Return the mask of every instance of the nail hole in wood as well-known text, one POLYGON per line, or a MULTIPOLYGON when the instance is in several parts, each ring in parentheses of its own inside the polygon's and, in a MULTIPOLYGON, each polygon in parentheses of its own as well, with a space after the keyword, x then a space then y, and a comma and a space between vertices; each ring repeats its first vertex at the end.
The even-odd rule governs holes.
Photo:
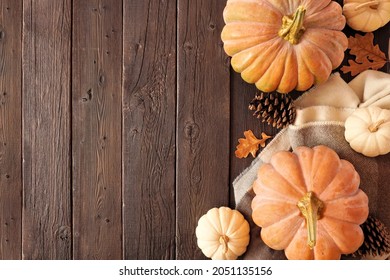
POLYGON ((189 123, 185 126, 184 131, 184 133, 186 137, 186 138, 190 139, 194 139, 198 137, 200 132, 200 130, 199 126, 195 123, 189 123))
POLYGON ((86 102, 91 100, 92 98, 92 89, 89 89, 86 94, 87 94, 86 96, 82 97, 82 102, 86 102))
POLYGON ((193 48, 192 44, 190 42, 186 42, 184 45, 184 49, 188 51, 191 51, 193 48))
POLYGON ((70 227, 68 226, 61 226, 59 229, 58 233, 58 237, 63 241, 65 241, 69 239, 71 235, 70 227))
POLYGON ((99 86, 103 86, 105 81, 105 79, 104 75, 100 75, 99 78, 99 86))

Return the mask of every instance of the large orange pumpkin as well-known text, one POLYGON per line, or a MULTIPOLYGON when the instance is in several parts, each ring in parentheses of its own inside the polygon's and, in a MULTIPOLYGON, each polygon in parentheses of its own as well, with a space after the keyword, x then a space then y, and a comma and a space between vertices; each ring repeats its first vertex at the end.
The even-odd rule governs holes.
POLYGON ((258 89, 267 92, 276 90, 281 93, 287 93, 295 89, 301 91, 307 90, 315 83, 327 81, 332 70, 340 65, 344 57, 344 52, 348 45, 348 40, 342 31, 346 22, 341 6, 336 2, 328 0, 228 0, 223 13, 225 24, 221 35, 226 53, 232 57, 231 64, 235 71, 241 73, 242 78, 249 83, 255 83, 258 89))
POLYGON ((285 250, 285 254, 288 259, 340 259, 341 254, 349 254, 354 252, 363 244, 364 236, 360 226, 368 217, 368 199, 366 194, 359 188, 360 178, 351 163, 345 160, 341 160, 335 151, 325 146, 317 146, 313 148, 303 147, 296 148, 294 153, 285 151, 276 153, 271 159, 270 163, 262 165, 259 170, 253 189, 256 194, 252 202, 252 217, 254 222, 261 227, 261 239, 270 247, 276 250, 285 250))

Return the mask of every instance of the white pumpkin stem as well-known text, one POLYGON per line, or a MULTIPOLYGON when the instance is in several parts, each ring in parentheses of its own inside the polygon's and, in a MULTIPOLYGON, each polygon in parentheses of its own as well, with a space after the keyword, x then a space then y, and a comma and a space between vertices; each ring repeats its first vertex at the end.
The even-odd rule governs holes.
POLYGON ((369 131, 373 133, 373 132, 377 132, 380 126, 384 123, 385 123, 385 120, 382 119, 378 121, 377 122, 372 124, 368 127, 369 131))
POLYGON ((356 6, 355 9, 356 10, 363 9, 361 8, 369 7, 373 9, 377 9, 380 3, 379 1, 375 0, 371 1, 369 1, 356 6))
POLYGON ((219 241, 222 246, 223 252, 226 254, 228 251, 228 247, 229 237, 225 236, 227 235, 222 235, 221 237, 220 235, 219 241))
POLYGON ((321 217, 320 215, 323 208, 323 202, 315 196, 314 192, 308 192, 298 201, 297 205, 303 216, 305 217, 308 234, 308 245, 312 250, 316 244, 317 226, 317 220, 321 217))
POLYGON ((303 35, 305 29, 303 25, 305 13, 306 13, 306 9, 302 6, 299 6, 296 11, 292 17, 288 15, 283 16, 282 21, 282 26, 278 33, 278 35, 288 41, 292 44, 298 44, 301 36, 303 35))

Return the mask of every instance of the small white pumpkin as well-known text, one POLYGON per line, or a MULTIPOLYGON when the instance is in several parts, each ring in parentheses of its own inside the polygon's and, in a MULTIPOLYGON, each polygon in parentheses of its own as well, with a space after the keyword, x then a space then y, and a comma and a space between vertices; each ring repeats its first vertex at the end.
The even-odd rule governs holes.
POLYGON ((202 251, 205 256, 214 260, 233 260, 244 253, 249 243, 250 238, 249 234, 250 228, 248 223, 240 212, 236 210, 233 210, 227 207, 222 207, 218 208, 213 208, 200 218, 196 230, 197 242, 198 246, 202 251))
POLYGON ((347 20, 347 24, 355 30, 366 32, 370 32, 374 31, 387 24, 390 20, 390 0, 344 0, 343 13, 347 20))
POLYGON ((390 152, 390 110, 382 109, 375 106, 369 106, 371 107, 359 108, 346 119, 345 126, 345 138, 353 150, 369 157, 373 157, 386 154, 390 152))

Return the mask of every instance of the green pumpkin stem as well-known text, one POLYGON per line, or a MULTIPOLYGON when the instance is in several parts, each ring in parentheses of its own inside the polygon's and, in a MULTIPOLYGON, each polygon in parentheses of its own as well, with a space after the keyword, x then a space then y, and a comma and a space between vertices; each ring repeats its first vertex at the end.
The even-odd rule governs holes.
POLYGON ((312 250, 316 244, 317 226, 317 221, 320 217, 321 212, 324 206, 322 201, 316 197, 313 192, 308 192, 298 201, 297 205, 303 216, 305 217, 308 234, 308 245, 312 250))
POLYGON ((299 6, 293 16, 286 16, 288 15, 283 16, 282 21, 282 26, 278 33, 278 35, 288 41, 292 44, 298 44, 300 39, 306 29, 303 26, 304 18, 306 11, 306 10, 303 6, 299 6))

